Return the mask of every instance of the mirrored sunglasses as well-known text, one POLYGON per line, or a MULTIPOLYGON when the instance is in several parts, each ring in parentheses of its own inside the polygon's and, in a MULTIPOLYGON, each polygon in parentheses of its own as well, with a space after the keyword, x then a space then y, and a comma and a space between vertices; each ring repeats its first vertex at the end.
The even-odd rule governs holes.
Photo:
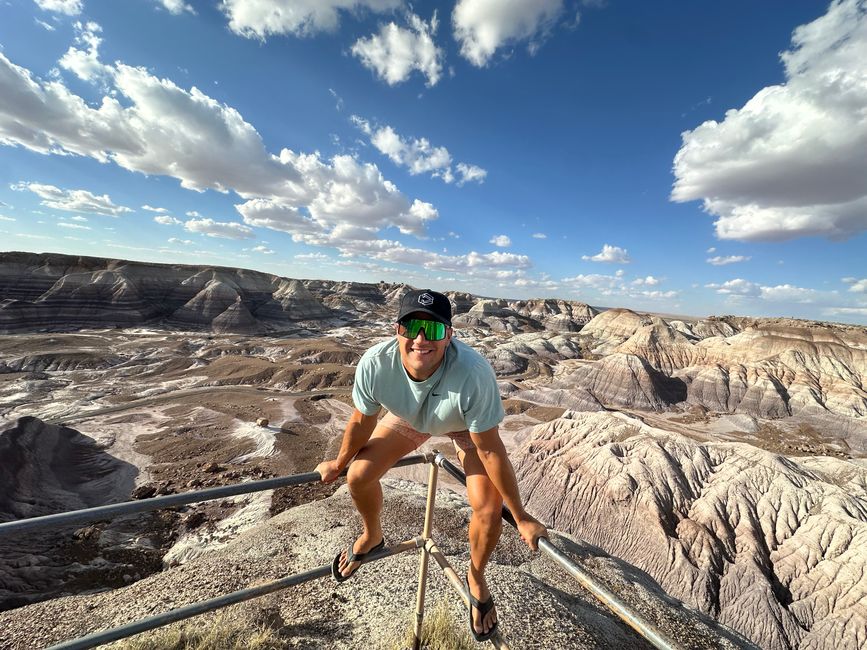
POLYGON ((398 322, 398 334, 406 338, 414 339, 418 336, 419 332, 424 332, 424 337, 429 341, 438 341, 443 340, 446 336, 447 326, 442 322, 431 320, 410 318, 398 322))

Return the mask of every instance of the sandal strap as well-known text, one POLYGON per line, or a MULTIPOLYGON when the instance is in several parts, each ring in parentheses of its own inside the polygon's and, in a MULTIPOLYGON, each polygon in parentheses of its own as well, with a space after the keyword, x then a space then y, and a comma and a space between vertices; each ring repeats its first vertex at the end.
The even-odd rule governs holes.
POLYGON ((469 587, 468 579, 465 578, 465 583, 471 606, 477 609, 483 617, 494 608, 494 600, 492 595, 484 602, 481 601, 473 595, 469 587))
POLYGON ((348 563, 359 562, 366 558, 370 554, 384 547, 384 537, 379 543, 366 552, 357 554, 353 552, 354 541, 349 544, 346 557, 348 563))

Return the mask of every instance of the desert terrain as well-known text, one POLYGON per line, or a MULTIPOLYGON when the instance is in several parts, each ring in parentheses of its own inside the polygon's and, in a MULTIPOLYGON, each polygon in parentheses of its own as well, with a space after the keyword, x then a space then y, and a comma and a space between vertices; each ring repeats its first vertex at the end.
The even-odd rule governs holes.
MULTIPOLYGON (((454 305, 456 335, 491 360, 507 415, 501 426, 529 510, 553 528, 558 546, 684 647, 862 648, 867 640, 867 328, 833 323, 735 317, 673 318, 563 300, 505 300, 447 292, 454 305)), ((298 280, 238 269, 155 264, 48 254, 2 253, 0 257, 0 522, 109 503, 307 471, 336 452, 350 405, 354 366, 364 349, 387 337, 404 285, 298 280)), ((312 484, 0 541, 0 648, 35 648, 328 562, 358 529, 345 488, 312 484)), ((364 568, 358 580, 339 586, 324 580, 257 601, 241 614, 259 621, 268 609, 288 647, 351 647, 384 645, 410 619, 417 562, 407 555, 364 568)), ((507 531, 490 567, 505 637, 516 647, 643 647, 640 640, 577 585, 507 531)), ((390 472, 386 499, 387 535, 394 542, 420 534, 426 467, 390 472)), ((442 478, 434 537, 455 565, 465 566, 467 509, 458 483, 442 478)), ((432 598, 454 601, 439 573, 431 580, 432 598)), ((465 618, 452 601, 457 622, 465 618)))

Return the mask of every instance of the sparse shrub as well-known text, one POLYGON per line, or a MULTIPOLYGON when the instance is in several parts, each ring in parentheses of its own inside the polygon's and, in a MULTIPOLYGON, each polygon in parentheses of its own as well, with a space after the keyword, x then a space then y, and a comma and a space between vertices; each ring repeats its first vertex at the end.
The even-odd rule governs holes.
MULTIPOLYGON (((425 612, 422 634, 422 647, 428 650, 475 650, 479 647, 471 638, 468 631, 466 621, 459 625, 445 604, 441 602, 425 612)), ((403 639, 386 646, 390 650, 404 650, 412 647, 413 637, 413 627, 411 623, 407 628, 403 639)))
POLYGON ((117 642, 109 647, 115 650, 282 650, 288 646, 279 636, 278 632, 265 626, 251 627, 224 615, 219 615, 212 620, 178 623, 117 642))

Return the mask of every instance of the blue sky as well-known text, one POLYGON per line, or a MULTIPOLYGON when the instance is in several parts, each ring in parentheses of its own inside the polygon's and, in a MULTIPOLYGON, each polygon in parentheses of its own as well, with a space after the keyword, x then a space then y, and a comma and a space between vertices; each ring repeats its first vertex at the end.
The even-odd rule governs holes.
POLYGON ((152 261, 237 266, 293 277, 393 281, 511 298, 555 297, 669 313, 792 316, 867 324, 867 1, 722 3, 537 0, 465 0, 411 3, 388 0, 0 0, 0 230, 4 250, 49 251, 152 261))

